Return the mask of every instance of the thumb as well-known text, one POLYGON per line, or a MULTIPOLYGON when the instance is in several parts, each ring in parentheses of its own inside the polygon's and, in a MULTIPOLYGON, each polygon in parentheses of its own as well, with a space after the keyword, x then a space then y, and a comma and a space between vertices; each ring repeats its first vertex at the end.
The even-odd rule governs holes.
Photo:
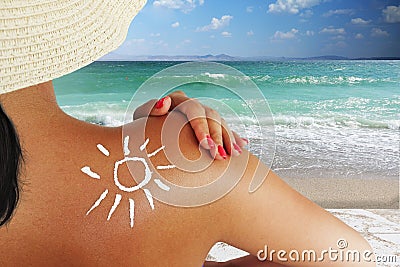
POLYGON ((137 119, 144 117, 153 116, 161 116, 167 114, 171 106, 171 98, 167 96, 159 100, 153 99, 138 107, 135 111, 133 117, 134 120, 137 119))

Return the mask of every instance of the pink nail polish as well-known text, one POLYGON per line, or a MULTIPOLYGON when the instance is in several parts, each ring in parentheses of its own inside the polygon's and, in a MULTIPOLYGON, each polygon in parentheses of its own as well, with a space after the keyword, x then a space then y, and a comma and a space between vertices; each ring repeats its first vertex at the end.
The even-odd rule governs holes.
POLYGON ((235 143, 233 143, 233 145, 234 149, 238 151, 240 153, 242 153, 242 151, 240 147, 235 143))
POLYGON ((155 107, 157 109, 159 109, 163 107, 165 99, 167 98, 165 97, 162 98, 156 102, 155 107))
POLYGON ((222 146, 223 145, 218 145, 218 153, 223 157, 221 158, 226 159, 227 157, 227 156, 226 152, 222 146))
POLYGON ((249 140, 245 138, 242 138, 243 142, 244 141, 248 144, 249 144, 249 140))
POLYGON ((215 144, 211 137, 208 135, 206 135, 207 142, 209 147, 211 148, 209 149, 213 149, 215 146, 215 144))

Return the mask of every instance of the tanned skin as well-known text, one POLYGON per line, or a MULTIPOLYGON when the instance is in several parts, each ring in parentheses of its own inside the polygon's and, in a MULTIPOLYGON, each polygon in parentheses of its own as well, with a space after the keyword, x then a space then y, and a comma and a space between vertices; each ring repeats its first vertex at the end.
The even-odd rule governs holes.
MULTIPOLYGON (((122 127, 108 128, 83 122, 66 115, 56 104, 52 82, 42 84, 0 96, 3 107, 14 123, 20 136, 26 161, 21 175, 22 192, 20 202, 13 218, 7 226, 0 228, 0 244, 2 248, 0 266, 202 266, 209 250, 218 241, 223 241, 249 252, 254 256, 232 262, 230 266, 255 266, 251 262, 264 266, 280 266, 256 260, 255 254, 267 244, 269 249, 300 250, 313 249, 318 252, 331 247, 335 248, 338 238, 345 238, 349 245, 348 249, 371 250, 370 246, 358 233, 294 190, 270 170, 262 186, 255 192, 250 194, 247 189, 260 160, 246 151, 240 156, 212 162, 207 169, 199 173, 188 173, 177 169, 165 170, 161 173, 165 179, 177 184, 195 186, 210 183, 232 166, 244 166, 245 171, 240 180, 236 187, 222 198, 209 204, 190 208, 175 207, 155 200, 155 210, 151 209, 142 189, 130 194, 119 190, 112 179, 114 162, 123 158, 122 127), (128 198, 134 199, 136 206, 134 227, 130 228, 128 198), (109 194, 96 209, 86 216, 88 210, 107 187, 109 194), (108 222, 107 218, 116 193, 122 196, 121 203, 108 222), (82 166, 89 166, 101 175, 101 179, 94 179, 81 172, 82 166), (100 143, 110 151, 110 157, 103 156, 95 146, 100 143)), ((146 149, 150 152, 161 146, 161 132, 166 116, 136 120, 127 127, 130 137, 130 149, 133 151, 143 144, 145 138, 151 139, 146 149)), ((194 159, 199 156, 198 142, 190 126, 185 126, 180 133, 178 142, 183 157, 194 159)), ((331 262, 327 259, 323 262, 292 262, 282 263, 290 266, 375 266, 371 263, 331 262)), ((125 182, 135 184, 132 175, 139 181, 140 170, 131 172, 124 165, 119 171, 119 175, 126 178, 125 182)), ((154 166, 169 164, 162 151, 150 160, 154 166)), ((175 121, 184 123, 186 118, 177 112, 171 112, 175 121)), ((222 266, 223 264, 206 263, 206 266, 222 266)))

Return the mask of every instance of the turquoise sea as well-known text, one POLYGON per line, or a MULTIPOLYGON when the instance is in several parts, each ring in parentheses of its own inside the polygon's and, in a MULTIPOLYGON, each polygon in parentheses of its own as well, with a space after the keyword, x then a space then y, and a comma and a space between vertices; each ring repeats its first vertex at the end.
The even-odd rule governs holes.
MULTIPOLYGON (((239 70, 247 76, 239 79, 250 79, 257 85, 268 102, 274 119, 276 142, 276 151, 272 167, 276 171, 297 177, 344 177, 370 178, 389 177, 398 180, 399 172, 400 120, 400 61, 303 61, 232 62, 222 62, 239 70)), ((86 67, 54 81, 58 101, 64 110, 72 116, 93 123, 115 126, 123 124, 126 109, 134 93, 144 81, 156 73, 179 62, 95 62, 86 67)), ((251 119, 251 115, 243 112, 237 99, 212 85, 195 83, 184 87, 185 92, 191 97, 206 96, 223 102, 238 112, 242 120, 251 119)), ((251 142, 249 149, 257 155, 263 148, 260 141, 263 137, 253 132, 251 127, 244 132, 239 120, 229 114, 223 114, 232 128, 249 137, 251 142)), ((236 77, 227 76, 222 73, 210 73, 205 69, 202 73, 214 79, 225 79, 228 84, 241 83, 236 77)), ((136 105, 147 100, 146 95, 142 95, 132 104, 136 105)), ((271 124, 271 119, 260 119, 260 123, 271 124)), ((260 99, 256 98, 252 100, 256 107, 260 99)), ((246 87, 242 91, 246 95, 246 87)))

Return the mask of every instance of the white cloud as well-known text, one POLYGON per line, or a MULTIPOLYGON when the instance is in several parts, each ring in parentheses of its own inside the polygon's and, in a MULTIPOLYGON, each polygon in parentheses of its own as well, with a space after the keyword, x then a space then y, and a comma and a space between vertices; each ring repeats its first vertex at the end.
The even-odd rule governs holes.
POLYGON ((138 44, 144 43, 145 41, 146 40, 142 38, 140 39, 131 39, 125 42, 127 45, 138 44))
POLYGON ((302 13, 300 15, 301 17, 308 18, 312 17, 313 13, 313 11, 308 9, 309 10, 306 10, 302 13))
POLYGON ((178 22, 174 22, 176 23, 172 23, 171 26, 171 27, 176 28, 180 26, 180 23, 178 22))
POLYGON ((363 39, 364 38, 363 34, 359 33, 355 35, 355 39, 363 39))
POLYGON ((300 10, 312 7, 320 4, 321 0, 276 0, 276 4, 271 4, 270 3, 268 12, 274 13, 287 12, 293 14, 298 14, 300 10))
POLYGON ((295 38, 298 31, 298 30, 294 28, 289 31, 285 33, 286 32, 276 31, 272 38, 273 39, 277 40, 282 39, 291 39, 295 38))
POLYGON ((202 27, 198 27, 196 31, 200 31, 205 32, 203 31, 217 30, 229 25, 231 19, 233 19, 233 16, 227 15, 225 15, 220 18, 222 19, 212 18, 212 19, 210 24, 202 27))
POLYGON ((255 33, 251 30, 247 32, 247 36, 253 36, 254 34, 255 33))
POLYGON ((389 36, 389 33, 379 28, 373 28, 371 31, 371 36, 374 37, 385 37, 389 36))
POLYGON ((231 37, 232 35, 232 33, 225 31, 220 34, 224 37, 231 37))
POLYGON ((252 13, 254 8, 252 7, 254 6, 250 6, 246 7, 246 12, 251 13, 252 13))
POLYGON ((308 36, 313 36, 314 35, 314 31, 308 30, 306 32, 307 37, 308 36))
POLYGON ((367 21, 361 18, 354 18, 356 19, 351 19, 351 23, 353 24, 360 25, 366 25, 370 23, 372 21, 370 20, 367 21))
POLYGON ((151 33, 150 36, 153 37, 159 37, 162 35, 159 33, 151 33))
POLYGON ((386 22, 391 23, 395 23, 400 22, 400 5, 398 6, 388 6, 382 11, 383 13, 384 18, 386 22))
POLYGON ((335 15, 348 15, 353 14, 353 10, 351 9, 339 9, 335 10, 330 10, 322 15, 325 17, 329 17, 335 15))
POLYGON ((157 42, 152 42, 151 45, 155 45, 157 47, 161 46, 166 47, 168 47, 168 43, 164 42, 166 41, 161 40, 157 42))
POLYGON ((187 13, 191 11, 198 5, 202 5, 204 4, 204 0, 198 0, 200 1, 194 0, 157 0, 153 2, 153 6, 158 7, 165 7, 171 9, 181 10, 182 12, 187 13))
POLYGON ((327 28, 324 28, 324 29, 320 31, 320 33, 333 34, 344 34, 346 33, 344 28, 334 28, 331 26, 327 28))
POLYGON ((186 44, 190 44, 192 41, 190 39, 186 39, 181 43, 186 44))
POLYGON ((336 35, 338 36, 334 36, 329 39, 333 40, 345 40, 346 38, 342 35, 336 35))

